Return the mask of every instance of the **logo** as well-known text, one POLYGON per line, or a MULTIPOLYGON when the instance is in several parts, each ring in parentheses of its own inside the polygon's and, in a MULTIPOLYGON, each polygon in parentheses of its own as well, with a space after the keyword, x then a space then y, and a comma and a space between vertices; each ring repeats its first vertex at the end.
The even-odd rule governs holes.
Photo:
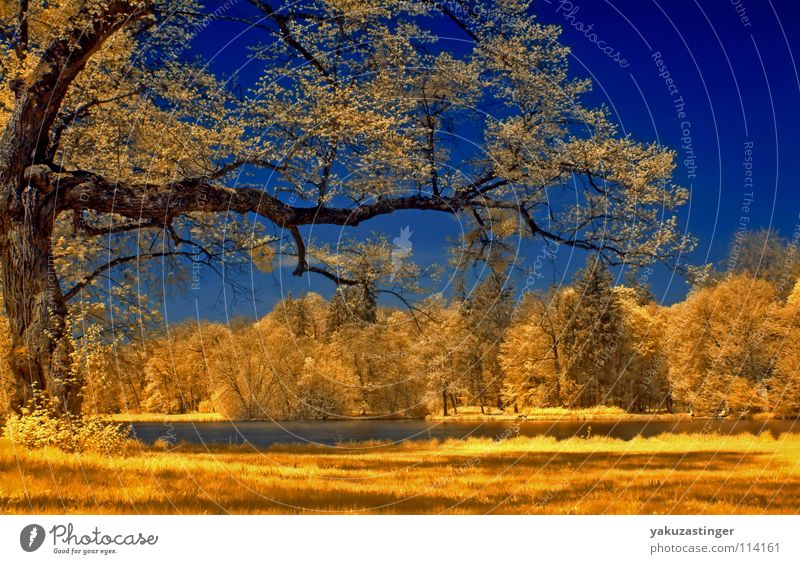
POLYGON ((393 244, 390 256, 392 267, 390 282, 391 283, 399 272, 405 260, 411 255, 413 246, 410 237, 414 233, 410 231, 410 227, 407 226, 401 230, 400 236, 393 239, 393 244))
POLYGON ((45 539, 45 529, 40 525, 34 523, 23 528, 20 534, 20 544, 23 550, 27 552, 33 552, 41 547, 45 539))

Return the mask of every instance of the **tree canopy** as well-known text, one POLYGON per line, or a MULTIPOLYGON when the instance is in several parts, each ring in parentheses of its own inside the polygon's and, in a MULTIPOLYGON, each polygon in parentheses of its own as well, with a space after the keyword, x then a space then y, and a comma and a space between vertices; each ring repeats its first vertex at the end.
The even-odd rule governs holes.
POLYGON ((296 260, 295 274, 318 273, 339 285, 368 287, 362 275, 343 276, 339 255, 319 262, 305 238, 307 225, 352 226, 405 209, 467 216, 475 233, 520 234, 598 253, 607 263, 639 265, 657 261, 673 268, 694 242, 679 231, 676 211, 688 198, 687 190, 672 183, 675 153, 663 147, 620 135, 605 109, 588 107, 581 101, 591 83, 569 73, 569 48, 559 43, 559 27, 538 23, 527 0, 497 0, 478 10, 454 10, 434 2, 338 0, 303 1, 282 5, 250 0, 240 12, 178 0, 26 1, 0 3, 0 272, 12 339, 11 362, 17 406, 41 389, 58 398, 68 411, 79 410, 81 382, 70 369, 75 329, 68 317, 102 316, 101 306, 146 316, 146 304, 131 298, 143 274, 125 269, 151 259, 217 264, 236 254, 270 265, 273 252, 290 253, 296 260), (249 85, 211 69, 197 47, 212 19, 241 24, 243 33, 235 45, 254 80, 249 85), (463 41, 446 41, 437 34, 444 22, 462 32, 463 41))

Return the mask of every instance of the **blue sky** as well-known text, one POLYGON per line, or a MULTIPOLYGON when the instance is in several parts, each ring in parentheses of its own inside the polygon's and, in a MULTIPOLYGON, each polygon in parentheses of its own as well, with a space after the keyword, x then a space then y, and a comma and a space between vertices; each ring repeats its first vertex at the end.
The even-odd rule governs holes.
MULTIPOLYGON (((682 226, 699 238, 699 246, 685 261, 694 264, 723 261, 730 240, 743 220, 752 228, 773 227, 789 238, 800 223, 800 191, 795 184, 800 172, 800 82, 795 60, 799 55, 800 3, 790 0, 674 0, 669 2, 649 0, 538 1, 533 4, 539 21, 563 26, 562 42, 572 47, 572 72, 577 76, 593 78, 594 90, 587 98, 587 105, 607 104, 622 131, 641 141, 656 141, 678 152, 677 182, 691 188, 691 201, 681 212, 682 226), (752 147, 752 189, 745 179, 745 147, 752 147), (682 139, 689 137, 692 145, 687 149, 682 139), (665 79, 668 70, 673 92, 665 79)), ((205 272, 201 289, 167 301, 170 320, 196 315, 221 320, 237 315, 261 317, 283 293, 311 290, 327 295, 333 289, 330 282, 320 277, 293 278, 288 267, 267 275, 255 272, 246 282, 253 294, 233 303, 223 284, 205 272)), ((412 229, 413 259, 423 264, 441 262, 447 237, 459 236, 459 221, 436 214, 407 213, 370 222, 352 234, 360 237, 372 231, 393 239, 406 224, 412 229)), ((216 22, 197 41, 197 48, 213 59, 212 68, 227 75, 238 71, 242 62, 241 51, 225 44, 243 29, 240 24, 216 22)), ((661 269, 651 279, 653 291, 659 301, 670 303, 683 298, 687 284, 661 269)), ((558 255, 558 274, 567 278, 584 263, 584 257, 563 249, 558 255)), ((532 241, 520 249, 520 266, 527 269, 541 251, 542 241, 532 241)), ((458 29, 444 23, 440 35, 466 38, 458 29)), ((249 9, 243 1, 233 9, 243 15, 249 9)), ((336 237, 339 231, 327 229, 325 238, 336 237)), ((515 279, 512 284, 519 289, 523 282, 515 279)), ((246 66, 243 81, 248 82, 246 66)))

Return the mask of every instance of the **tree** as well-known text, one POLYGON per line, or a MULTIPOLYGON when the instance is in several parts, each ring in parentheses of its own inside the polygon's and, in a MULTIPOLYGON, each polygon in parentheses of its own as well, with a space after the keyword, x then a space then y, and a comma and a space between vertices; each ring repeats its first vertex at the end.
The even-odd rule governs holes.
MULTIPOLYGON (((66 411, 79 411, 82 382, 72 377, 67 323, 68 303, 98 279, 150 258, 209 264, 231 251, 225 238, 207 247, 206 234, 223 233, 222 226, 252 218, 290 235, 297 260, 296 275, 314 271, 344 285, 351 283, 308 259, 305 240, 310 224, 353 227, 375 217, 409 209, 480 217, 492 209, 514 212, 529 235, 571 247, 600 250, 609 262, 645 263, 654 259, 675 267, 675 258, 692 247, 670 214, 687 200, 687 191, 671 183, 674 152, 617 135, 606 113, 580 104, 589 82, 570 78, 567 65, 569 50, 557 42, 559 28, 535 23, 526 2, 491 2, 493 17, 458 15, 433 3, 312 1, 276 7, 261 0, 251 0, 246 16, 231 18, 253 27, 253 44, 243 46, 261 78, 240 97, 196 61, 193 39, 207 14, 198 6, 175 0, 33 0, 2 12, 0 43, 0 272, 12 337, 11 358, 17 407, 31 398, 33 387, 45 388, 66 411), (438 41, 425 14, 453 19, 475 46, 453 52, 431 46, 438 41), (79 270, 64 276, 64 266, 88 238, 110 238, 112 256, 75 266, 79 270), (473 153, 465 159, 445 125, 454 121, 478 133, 464 148, 473 153), (250 174, 269 173, 270 185, 245 184, 250 174), (582 186, 577 201, 571 188, 559 199, 558 188, 574 184, 582 186), (132 244, 143 252, 123 254, 116 251, 132 244), (502 107, 500 114, 474 111, 502 107)), ((274 240, 266 236, 243 242, 243 251, 259 253, 274 240)))
POLYGON ((156 341, 151 348, 151 354, 144 368, 146 386, 143 395, 143 407, 149 412, 170 414, 195 412, 199 410, 200 403, 209 398, 209 382, 206 355, 203 344, 204 332, 215 332, 210 324, 197 325, 191 322, 172 327, 166 336, 156 341))
POLYGON ((499 361, 505 379, 503 393, 505 402, 518 408, 522 406, 542 407, 561 406, 560 382, 563 376, 561 356, 562 350, 561 338, 567 320, 563 315, 561 293, 569 290, 553 288, 546 294, 527 294, 522 303, 518 307, 515 317, 518 321, 509 327, 500 349, 499 361))
POLYGON ((309 337, 316 340, 321 340, 325 333, 325 314, 327 305, 322 297, 315 293, 308 293, 299 298, 294 298, 290 295, 284 300, 277 304, 271 313, 272 317, 277 321, 285 324, 294 337, 309 337))
POLYGON ((666 329, 665 319, 662 310, 653 302, 644 301, 641 292, 635 288, 627 287, 614 287, 614 293, 620 308, 623 327, 623 341, 621 350, 623 355, 623 370, 617 386, 619 405, 632 412, 642 412, 654 409, 670 409, 668 370, 668 356, 664 346, 663 339, 666 329))
POLYGON ((121 412, 137 412, 144 409, 145 389, 146 385, 145 370, 149 355, 152 351, 151 347, 154 343, 150 342, 149 335, 128 343, 119 344, 115 346, 111 355, 112 359, 110 372, 114 377, 119 387, 119 395, 117 403, 121 412))
POLYGON ((479 403, 483 413, 486 404, 494 403, 498 408, 502 407, 501 391, 503 386, 501 369, 498 360, 500 346, 513 311, 513 292, 502 272, 490 268, 486 276, 459 306, 463 311, 462 318, 470 339, 475 345, 470 346, 471 360, 464 376, 468 389, 470 403, 479 403))
POLYGON ((619 305, 613 291, 613 279, 610 271, 597 255, 589 255, 585 268, 576 273, 573 285, 575 294, 565 332, 564 345, 567 361, 564 401, 569 405, 584 407, 616 402, 618 380, 622 373, 622 354, 626 338, 619 305))
POLYGON ((383 370, 386 384, 383 391, 388 413, 412 417, 426 414, 424 398, 427 374, 418 352, 420 336, 420 326, 415 316, 420 317, 424 314, 416 312, 414 314, 402 311, 389 312, 384 322, 383 341, 381 348, 385 361, 383 370))
POLYGON ((465 390, 464 376, 471 367, 473 360, 472 350, 474 343, 467 330, 459 308, 447 308, 442 296, 438 294, 430 298, 425 305, 424 310, 427 314, 420 322, 419 338, 414 348, 420 367, 420 372, 425 375, 427 403, 433 412, 439 407, 445 417, 449 414, 448 404, 456 414, 460 398, 465 390))
POLYGON ((737 413, 763 410, 766 406, 765 387, 770 378, 777 353, 774 328, 778 305, 775 287, 765 280, 753 279, 745 275, 734 275, 709 287, 696 290, 683 303, 673 306, 669 315, 670 379, 677 400, 690 404, 693 412, 705 415, 731 411, 737 413))
MULTIPOLYGON (((12 340, 6 316, 0 313, 0 400, 2 400, 4 405, 10 405, 10 399, 14 391, 14 376, 8 361, 8 357, 12 340)), ((0 410, 0 415, 4 419, 9 414, 0 410)))
POLYGON ((213 391, 212 400, 216 408, 230 418, 266 418, 283 420, 317 415, 315 409, 329 409, 330 406, 320 404, 318 387, 309 382, 319 376, 315 361, 326 356, 319 343, 307 336, 293 334, 283 320, 283 312, 277 310, 255 323, 234 329, 218 328, 202 335, 204 349, 208 351, 207 359, 209 375, 213 391))
POLYGON ((374 324, 377 320, 377 305, 374 293, 366 286, 358 287, 338 287, 329 303, 326 327, 330 334, 349 326, 361 327, 367 324, 374 324))
POLYGON ((797 256, 797 249, 776 231, 772 229, 761 229, 757 230, 737 231, 732 238, 729 249, 729 257, 726 265, 728 274, 743 274, 769 281, 775 286, 781 298, 786 298, 793 288, 793 283, 800 273, 800 263, 797 256))
POLYGON ((773 414, 784 416, 795 416, 800 414, 800 317, 797 312, 800 307, 800 283, 796 283, 786 303, 779 306, 772 319, 768 321, 771 326, 777 352, 774 368, 771 375, 765 382, 768 405, 773 414))

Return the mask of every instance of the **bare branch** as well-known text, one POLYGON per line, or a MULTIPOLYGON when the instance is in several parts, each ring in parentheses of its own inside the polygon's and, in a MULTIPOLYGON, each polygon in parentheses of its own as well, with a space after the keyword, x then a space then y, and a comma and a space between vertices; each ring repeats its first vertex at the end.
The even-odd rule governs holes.
POLYGON ((191 258, 196 254, 183 251, 168 251, 170 252, 151 253, 147 253, 118 257, 103 264, 91 272, 83 276, 79 282, 64 294, 64 299, 67 301, 74 297, 84 288, 88 285, 100 275, 117 266, 143 259, 159 258, 181 256, 191 258))
POLYGON ((334 282, 337 286, 350 285, 358 285, 358 281, 341 277, 325 269, 309 265, 307 261, 307 252, 305 244, 299 231, 296 226, 292 226, 288 229, 296 243, 298 263, 292 275, 299 277, 307 272, 319 274, 334 282))
POLYGON ((269 3, 261 0, 251 0, 254 6, 261 10, 266 16, 275 22, 279 29, 281 34, 281 39, 288 45, 297 51, 299 55, 320 72, 329 82, 334 83, 335 81, 330 72, 293 34, 289 26, 291 18, 276 11, 272 7, 269 3))
POLYGON ((29 0, 19 0, 18 31, 18 38, 15 47, 15 51, 17 58, 21 61, 26 58, 29 38, 29 27, 28 23, 29 7, 29 0))

